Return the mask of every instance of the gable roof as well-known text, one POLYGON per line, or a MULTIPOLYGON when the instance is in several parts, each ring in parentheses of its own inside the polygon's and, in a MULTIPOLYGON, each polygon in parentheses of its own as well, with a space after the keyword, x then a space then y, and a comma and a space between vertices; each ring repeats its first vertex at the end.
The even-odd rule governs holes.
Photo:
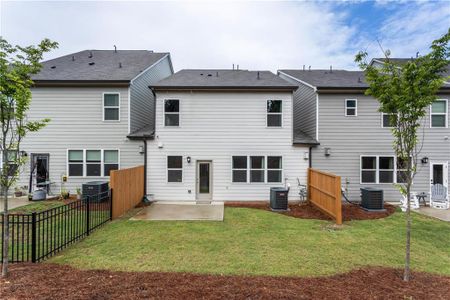
POLYGON ((157 53, 146 50, 86 50, 42 62, 43 68, 38 74, 32 76, 32 80, 37 84, 43 83, 92 82, 129 82, 145 70, 169 54, 167 53, 157 53))
POLYGON ((243 90, 254 89, 286 90, 291 91, 297 89, 297 86, 283 79, 269 71, 228 70, 222 69, 184 69, 158 82, 152 86, 156 90, 203 89, 239 89, 243 90))
POLYGON ((364 89, 368 87, 368 85, 365 80, 364 71, 331 70, 333 71, 320 69, 318 70, 300 70, 288 69, 286 70, 279 70, 279 72, 283 73, 293 78, 304 82, 310 85, 319 89, 331 89, 354 88, 359 88, 364 89))

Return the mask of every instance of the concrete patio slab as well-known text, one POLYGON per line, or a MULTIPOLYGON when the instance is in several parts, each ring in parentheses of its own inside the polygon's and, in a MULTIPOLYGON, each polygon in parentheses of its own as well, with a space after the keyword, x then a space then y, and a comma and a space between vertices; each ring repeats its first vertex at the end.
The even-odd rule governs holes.
POLYGON ((166 220, 171 221, 205 221, 203 220, 212 221, 223 221, 224 211, 224 202, 213 202, 206 204, 201 204, 194 202, 156 202, 151 205, 142 209, 133 217, 129 220, 147 220, 162 221, 166 220))
POLYGON ((443 221, 450 222, 450 211, 449 209, 443 210, 445 209, 437 209, 429 207, 421 207, 420 209, 416 210, 415 211, 421 214, 425 215, 439 219, 443 221))
MULTIPOLYGON (((28 201, 28 197, 26 196, 17 198, 13 197, 8 199, 8 208, 9 210, 26 205, 32 203, 31 201, 28 201)), ((4 204, 4 197, 0 198, 0 212, 3 212, 4 204)))

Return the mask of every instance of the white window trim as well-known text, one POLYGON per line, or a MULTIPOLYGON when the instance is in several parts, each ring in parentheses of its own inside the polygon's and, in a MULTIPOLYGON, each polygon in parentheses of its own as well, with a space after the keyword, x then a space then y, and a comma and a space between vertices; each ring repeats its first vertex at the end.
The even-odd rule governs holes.
POLYGON ((230 175, 231 181, 230 179, 231 184, 239 185, 240 184, 250 184, 254 185, 263 184, 279 184, 283 183, 284 176, 283 161, 284 160, 283 155, 270 154, 270 155, 253 154, 249 155, 242 155, 236 154, 238 155, 232 155, 230 162, 231 168, 230 175), (247 163, 247 169, 239 168, 233 168, 233 157, 238 157, 236 156, 241 156, 246 157, 247 163), (251 157, 264 157, 264 169, 251 169, 251 157), (268 169, 268 157, 281 157, 281 169, 268 169), (251 182, 251 170, 264 170, 264 182, 251 182), (233 171, 246 171, 246 182, 233 182, 233 171), (281 182, 268 182, 268 171, 281 171, 281 182))
POLYGON ((268 99, 270 100, 266 100, 265 104, 266 114, 266 128, 273 129, 271 128, 279 129, 284 127, 283 112, 284 111, 283 106, 283 100, 279 99, 268 99), (268 101, 281 101, 281 112, 275 112, 277 113, 269 112, 267 110, 267 105, 268 101), (280 115, 281 117, 281 126, 268 126, 268 115, 280 115))
POLYGON ((445 113, 433 113, 432 110, 432 105, 430 105, 430 128, 448 128, 448 99, 437 99, 434 101, 445 101, 446 108, 445 113), (445 115, 445 127, 440 127, 432 126, 432 116, 434 115, 445 115))
POLYGON ((91 148, 87 149, 73 148, 70 148, 66 149, 66 176, 69 178, 108 178, 111 176, 104 175, 104 164, 105 166, 104 158, 104 151, 117 151, 118 153, 118 169, 119 171, 121 167, 120 156, 120 149, 112 149, 108 148, 102 149, 91 148), (101 172, 100 176, 87 176, 87 170, 86 151, 89 151, 87 150, 100 151, 101 151, 101 172), (81 163, 73 163, 76 164, 81 164, 83 167, 83 175, 79 176, 70 176, 69 173, 69 151, 83 151, 83 162, 81 163))
POLYGON ((381 112, 381 128, 395 128, 395 126, 384 126, 384 119, 383 121, 384 115, 392 115, 396 113, 387 113, 381 112))
POLYGON ((358 103, 357 99, 345 99, 345 116, 348 117, 357 117, 358 115, 358 103), (348 101, 355 101, 355 106, 354 108, 352 107, 348 107, 347 104, 348 101), (348 108, 349 109, 355 109, 355 115, 348 115, 347 112, 348 108))
POLYGON ((164 127, 171 128, 177 128, 181 127, 181 103, 180 99, 164 99, 162 104, 163 106, 163 123, 164 127), (177 112, 167 112, 166 114, 165 107, 165 102, 172 100, 177 100, 179 104, 179 111, 177 112), (179 116, 179 122, 178 126, 170 126, 166 125, 166 120, 165 115, 167 114, 171 114, 175 115, 178 114, 179 116))
POLYGON ((390 185, 398 183, 397 180, 397 173, 398 171, 407 170, 405 169, 398 169, 397 166, 397 156, 390 154, 386 155, 360 155, 360 183, 361 185, 368 184, 375 184, 380 185, 388 184, 390 185), (379 167, 379 158, 382 157, 391 157, 394 159, 393 163, 395 168, 391 169, 381 169, 387 171, 393 170, 391 171, 395 172, 393 174, 393 181, 392 183, 388 183, 380 182, 379 179, 379 173, 381 170, 379 167), (375 182, 362 182, 362 158, 364 157, 375 157, 376 161, 376 169, 363 169, 366 171, 375 171, 375 182))
POLYGON ((281 155, 267 155, 266 158, 266 183, 272 184, 283 183, 284 174, 283 169, 283 156, 281 155), (269 169, 268 164, 268 157, 280 157, 281 159, 281 169, 269 169), (268 171, 281 171, 281 181, 277 182, 269 182, 268 179, 268 171))
POLYGON ((166 165, 165 163, 166 171, 166 183, 171 184, 180 184, 184 182, 184 156, 182 155, 166 155, 166 165), (182 171, 181 182, 169 182, 169 170, 178 170, 182 171), (168 165, 168 158, 173 156, 176 157, 181 157, 182 167, 180 168, 169 168, 168 165))
POLYGON ((111 123, 120 122, 121 118, 121 107, 120 102, 121 104, 121 99, 120 92, 103 92, 102 95, 102 121, 104 122, 111 123), (118 108, 118 120, 105 120, 105 108, 118 108), (119 105, 117 106, 105 106, 105 95, 118 95, 119 105))
POLYGON ((248 179, 249 183, 254 184, 262 184, 266 183, 267 179, 267 156, 261 155, 251 155, 249 156, 248 157, 248 168, 249 170, 248 175, 248 179), (263 171, 264 180, 261 182, 252 182, 251 177, 251 171, 263 171), (251 161, 251 157, 262 157, 263 159, 263 168, 252 168, 251 161))
POLYGON ((231 158, 231 178, 230 182, 233 184, 237 184, 237 185, 241 184, 245 184, 250 183, 249 172, 250 164, 249 166, 250 160, 249 155, 232 155, 231 158), (247 163, 247 168, 233 168, 233 157, 241 157, 239 156, 246 157, 247 163), (246 181, 244 182, 234 182, 233 179, 233 171, 246 171, 246 181))

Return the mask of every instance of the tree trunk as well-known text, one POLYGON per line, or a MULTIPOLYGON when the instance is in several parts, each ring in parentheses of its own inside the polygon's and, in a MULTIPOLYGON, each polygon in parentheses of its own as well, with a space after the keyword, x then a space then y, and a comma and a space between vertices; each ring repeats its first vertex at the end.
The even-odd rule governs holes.
POLYGON ((4 221, 3 228, 3 249, 2 270, 2 276, 5 277, 8 275, 8 263, 9 241, 9 228, 8 207, 8 188, 5 187, 4 192, 4 202, 3 223, 4 221))
POLYGON ((411 207, 410 199, 411 193, 410 189, 411 185, 409 182, 407 185, 407 200, 406 221, 406 243, 405 264, 404 275, 403 280, 405 281, 409 281, 410 279, 410 258, 411 236, 411 220, 410 205, 411 207))

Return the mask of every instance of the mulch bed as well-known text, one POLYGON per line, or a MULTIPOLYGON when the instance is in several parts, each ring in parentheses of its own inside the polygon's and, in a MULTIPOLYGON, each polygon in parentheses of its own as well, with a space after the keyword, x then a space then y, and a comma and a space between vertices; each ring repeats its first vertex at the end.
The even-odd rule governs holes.
POLYGON ((375 267, 355 270, 348 273, 325 277, 308 278, 253 276, 255 277, 238 276, 201 275, 181 273, 133 272, 116 272, 101 270, 82 271, 66 266, 50 264, 19 264, 10 266, 11 273, 7 279, 0 279, 0 298, 5 299, 146 299, 150 298, 167 299, 449 299, 450 291, 450 277, 414 272, 412 280, 407 283, 401 280, 402 270, 375 267))
MULTIPOLYGON (((344 204, 342 208, 343 221, 358 220, 377 219, 384 218, 394 213, 397 207, 389 204, 385 204, 386 211, 380 212, 368 212, 356 205, 344 204)), ((299 204, 289 204, 289 211, 285 212, 277 212, 282 214, 298 218, 327 220, 331 220, 333 219, 309 203, 301 203, 299 204)), ((260 209, 271 211, 269 203, 260 201, 256 202, 246 202, 242 201, 240 202, 225 202, 225 206, 234 207, 240 207, 260 209)))

